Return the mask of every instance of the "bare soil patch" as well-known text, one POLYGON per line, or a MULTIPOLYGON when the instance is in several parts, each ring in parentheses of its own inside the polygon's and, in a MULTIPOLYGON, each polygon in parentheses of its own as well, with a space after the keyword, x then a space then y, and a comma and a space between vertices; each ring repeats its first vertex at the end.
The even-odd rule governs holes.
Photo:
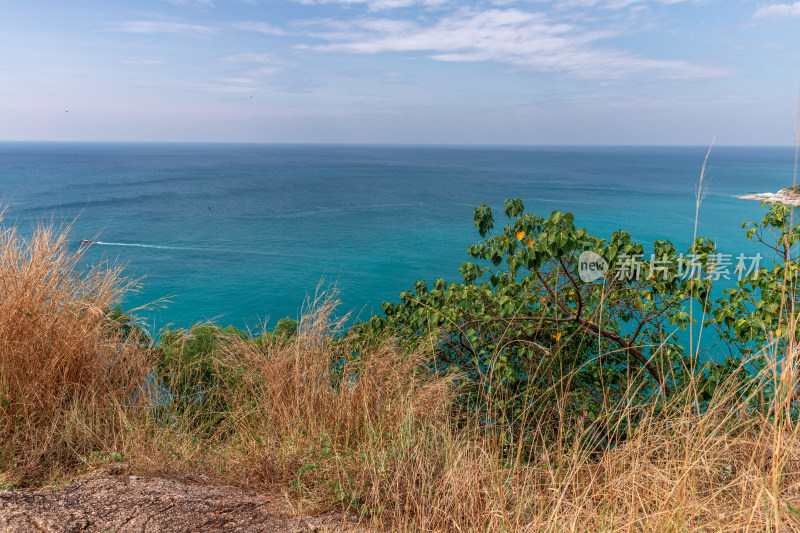
POLYGON ((72 484, 60 491, 52 493, 16 491, 0 491, 0 531, 12 533, 47 532, 147 533, 154 532, 252 532, 283 533, 355 531, 355 526, 342 520, 341 516, 308 517, 291 517, 283 496, 251 493, 235 487, 215 485, 205 476, 185 476, 181 479, 145 478, 129 475, 125 465, 117 466, 94 474, 72 484))

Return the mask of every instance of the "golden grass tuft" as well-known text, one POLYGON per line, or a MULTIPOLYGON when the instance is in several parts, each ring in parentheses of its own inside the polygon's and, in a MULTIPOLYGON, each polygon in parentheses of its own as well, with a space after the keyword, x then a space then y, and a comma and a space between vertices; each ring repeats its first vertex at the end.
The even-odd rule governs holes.
POLYGON ((133 339, 125 341, 106 313, 131 285, 122 278, 120 267, 82 269, 84 249, 69 249, 69 227, 58 229, 51 225, 39 225, 26 237, 21 236, 15 227, 3 229, 0 235, 0 443, 0 459, 6 484, 25 485, 48 479, 51 474, 70 468, 93 451, 113 449, 124 427, 121 420, 140 394, 147 368, 147 352, 133 339))

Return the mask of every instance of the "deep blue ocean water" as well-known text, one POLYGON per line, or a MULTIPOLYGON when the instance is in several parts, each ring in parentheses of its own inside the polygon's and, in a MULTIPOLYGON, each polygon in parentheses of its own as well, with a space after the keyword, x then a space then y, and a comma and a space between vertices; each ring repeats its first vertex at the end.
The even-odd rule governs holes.
MULTIPOLYGON (((154 331, 167 325, 185 327, 203 320, 254 328, 267 319, 272 323, 284 316, 297 317, 305 300, 319 284, 337 286, 344 310, 365 318, 420 279, 460 279, 457 268, 469 258, 465 248, 480 239, 473 225, 473 209, 482 202, 492 206, 501 228, 504 198, 522 197, 528 211, 547 216, 554 210, 574 213, 576 223, 603 237, 623 228, 641 242, 667 238, 684 247, 691 243, 695 210, 695 194, 706 147, 442 147, 359 145, 135 144, 99 143, 24 143, 0 142, 0 198, 7 209, 4 222, 26 232, 43 216, 74 223, 74 238, 100 241, 89 249, 89 261, 108 259, 128 264, 128 275, 143 278, 141 291, 129 295, 123 304, 130 309, 166 297, 170 302, 140 314, 154 331)), ((732 195, 778 190, 792 183, 794 148, 716 147, 711 152, 707 174, 708 192, 700 211, 698 234, 717 240, 720 252, 734 254, 756 250, 742 237, 741 222, 759 219, 764 211, 757 202, 738 199, 732 195)))

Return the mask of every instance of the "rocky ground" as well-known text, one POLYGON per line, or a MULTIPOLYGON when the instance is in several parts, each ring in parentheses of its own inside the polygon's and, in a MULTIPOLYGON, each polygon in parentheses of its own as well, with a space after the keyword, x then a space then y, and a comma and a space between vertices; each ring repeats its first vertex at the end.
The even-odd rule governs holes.
POLYGON ((273 533, 356 531, 357 527, 338 516, 318 517, 291 517, 281 495, 253 494, 236 488, 216 485, 204 476, 184 476, 178 479, 142 478, 127 473, 125 465, 117 465, 113 468, 90 475, 58 492, 50 493, 15 491, 0 491, 0 532, 48 532, 139 533, 162 532, 264 532, 273 533))

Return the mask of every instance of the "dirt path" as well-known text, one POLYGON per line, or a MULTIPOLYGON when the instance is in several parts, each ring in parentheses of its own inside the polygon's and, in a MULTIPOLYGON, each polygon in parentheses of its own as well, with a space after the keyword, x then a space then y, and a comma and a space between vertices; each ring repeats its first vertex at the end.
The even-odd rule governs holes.
POLYGON ((119 470, 99 473, 69 486, 60 492, 45 494, 36 492, 0 491, 0 531, 12 533, 47 532, 141 533, 170 532, 264 532, 271 533, 323 531, 354 531, 354 526, 332 518, 307 517, 286 518, 286 507, 281 498, 249 493, 236 488, 214 485, 204 476, 187 476, 183 479, 145 478, 120 474, 119 470))

